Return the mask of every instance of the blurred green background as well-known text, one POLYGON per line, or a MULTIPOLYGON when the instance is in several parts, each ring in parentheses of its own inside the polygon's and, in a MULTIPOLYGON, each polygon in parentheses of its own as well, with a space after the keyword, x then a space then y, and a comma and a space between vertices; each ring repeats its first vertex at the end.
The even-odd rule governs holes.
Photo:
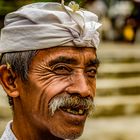
MULTIPOLYGON (((113 40, 118 41, 135 42, 135 40, 138 40, 140 43, 139 35, 140 37, 140 33, 138 33, 140 22, 140 1, 138 0, 91 0, 75 0, 75 2, 79 3, 80 7, 85 8, 95 13, 99 16, 99 19, 103 24, 101 32, 102 34, 101 38, 104 40, 115 41, 113 40)), ((27 4, 35 2, 61 2, 61 0, 0 0, 0 28, 4 27, 3 26, 3 20, 5 15, 10 12, 14 11, 20 7, 27 4)), ((65 4, 67 5, 70 1, 71 0, 65 0, 65 4)))
MULTIPOLYGON (((99 48, 97 51, 101 63, 97 77, 97 91, 95 100, 96 108, 94 115, 88 119, 85 128, 84 135, 78 140, 140 140, 140 0, 74 0, 81 5, 79 6, 89 10, 97 14, 102 25, 100 32, 101 43, 99 48)), ((14 11, 23 5, 35 2, 47 1, 49 0, 0 0, 0 28, 4 27, 3 26, 3 21, 6 14, 10 12, 14 11)), ((0 86, 0 135, 1 135, 7 122, 12 118, 11 108, 9 107, 6 95, 0 86)), ((66 6, 71 0, 65 0, 66 6)), ((54 1, 60 2, 60 0, 51 0, 54 1)))
MULTIPOLYGON (((0 28, 2 28, 4 26, 3 23, 4 18, 7 13, 14 11, 21 7, 21 6, 35 2, 61 2, 61 0, 0 0, 0 28)), ((76 0, 74 1, 80 4, 80 6, 84 7, 83 6, 86 2, 86 0, 82 0, 82 1, 80 0, 76 0)), ((71 1, 70 0, 68 0, 64 2, 67 4, 71 1)))
MULTIPOLYGON (((61 2, 61 0, 0 0, 0 15, 4 15, 12 11, 14 11, 20 7, 27 4, 35 2, 61 2)), ((87 1, 83 0, 84 1, 79 0, 75 0, 75 2, 79 3, 81 5, 85 5, 83 4, 87 1)), ((66 3, 66 4, 70 2, 70 0, 68 0, 64 2, 66 3)))

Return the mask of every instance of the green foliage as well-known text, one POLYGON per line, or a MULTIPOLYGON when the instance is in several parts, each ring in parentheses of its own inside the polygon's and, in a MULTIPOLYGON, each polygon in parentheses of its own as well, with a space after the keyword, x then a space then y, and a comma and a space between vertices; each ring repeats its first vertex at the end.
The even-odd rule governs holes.
POLYGON ((0 15, 4 15, 9 12, 13 11, 15 8, 14 9, 13 3, 9 2, 5 2, 4 0, 0 0, 0 15))
MULTIPOLYGON (((40 1, 45 2, 57 2, 61 3, 61 0, 32 0, 35 2, 42 2, 40 1)), ((85 1, 83 0, 72 0, 74 1, 78 3, 79 5, 81 2, 84 3, 81 1, 85 1)), ((65 3, 68 4, 71 0, 65 0, 65 3)))
MULTIPOLYGON (((57 2, 61 3, 61 0, 7 0, 9 1, 5 0, 0 0, 0 16, 4 15, 12 11, 14 11, 20 7, 27 4, 37 2, 57 2)), ((85 0, 73 0, 81 6, 79 7, 83 7, 84 3, 85 5, 85 0)), ((65 0, 65 4, 67 5, 71 0, 65 0)))

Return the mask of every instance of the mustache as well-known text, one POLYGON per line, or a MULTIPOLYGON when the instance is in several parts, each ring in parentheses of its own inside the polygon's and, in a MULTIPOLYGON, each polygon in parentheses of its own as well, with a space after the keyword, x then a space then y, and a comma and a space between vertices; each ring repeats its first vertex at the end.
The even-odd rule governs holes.
POLYGON ((78 95, 74 95, 64 94, 63 95, 59 95, 55 97, 50 101, 49 106, 49 112, 52 117, 57 109, 58 110, 62 108, 77 108, 85 110, 88 116, 92 115, 94 112, 95 107, 93 99, 89 97, 82 97, 78 95))

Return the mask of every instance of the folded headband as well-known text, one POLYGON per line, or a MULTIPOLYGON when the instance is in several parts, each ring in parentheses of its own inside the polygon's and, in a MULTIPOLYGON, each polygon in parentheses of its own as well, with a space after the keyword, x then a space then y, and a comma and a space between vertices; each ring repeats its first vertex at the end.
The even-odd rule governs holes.
POLYGON ((87 47, 93 47, 97 48, 99 44, 99 34, 96 30, 102 25, 98 22, 98 18, 95 14, 85 10, 81 9, 74 9, 75 4, 73 1, 69 6, 65 6, 63 2, 62 3, 62 4, 50 2, 38 2, 40 3, 35 3, 24 6, 18 10, 14 12, 8 14, 5 18, 5 25, 1 32, 0 49, 0 53, 20 51, 33 50, 43 49, 52 47, 61 46, 87 47))

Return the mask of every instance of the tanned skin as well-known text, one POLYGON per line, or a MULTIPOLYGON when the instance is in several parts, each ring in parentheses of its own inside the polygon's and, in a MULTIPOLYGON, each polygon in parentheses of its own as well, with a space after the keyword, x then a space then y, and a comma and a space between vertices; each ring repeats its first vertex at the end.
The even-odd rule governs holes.
POLYGON ((74 115, 64 111, 60 109, 56 111, 52 117, 49 113, 49 105, 50 101, 58 95, 71 94, 69 95, 76 94, 82 97, 89 97, 94 99, 95 95, 96 87, 96 80, 95 76, 97 71, 98 63, 96 55, 96 50, 93 48, 63 47, 56 47, 43 50, 39 50, 36 55, 33 59, 29 68, 28 81, 24 83, 12 70, 7 68, 5 65, 0 66, 1 80, 1 84, 8 95, 12 97, 14 102, 13 115, 12 131, 13 131, 18 140, 55 140, 74 139, 78 137, 82 134, 87 114, 79 115, 74 115))

